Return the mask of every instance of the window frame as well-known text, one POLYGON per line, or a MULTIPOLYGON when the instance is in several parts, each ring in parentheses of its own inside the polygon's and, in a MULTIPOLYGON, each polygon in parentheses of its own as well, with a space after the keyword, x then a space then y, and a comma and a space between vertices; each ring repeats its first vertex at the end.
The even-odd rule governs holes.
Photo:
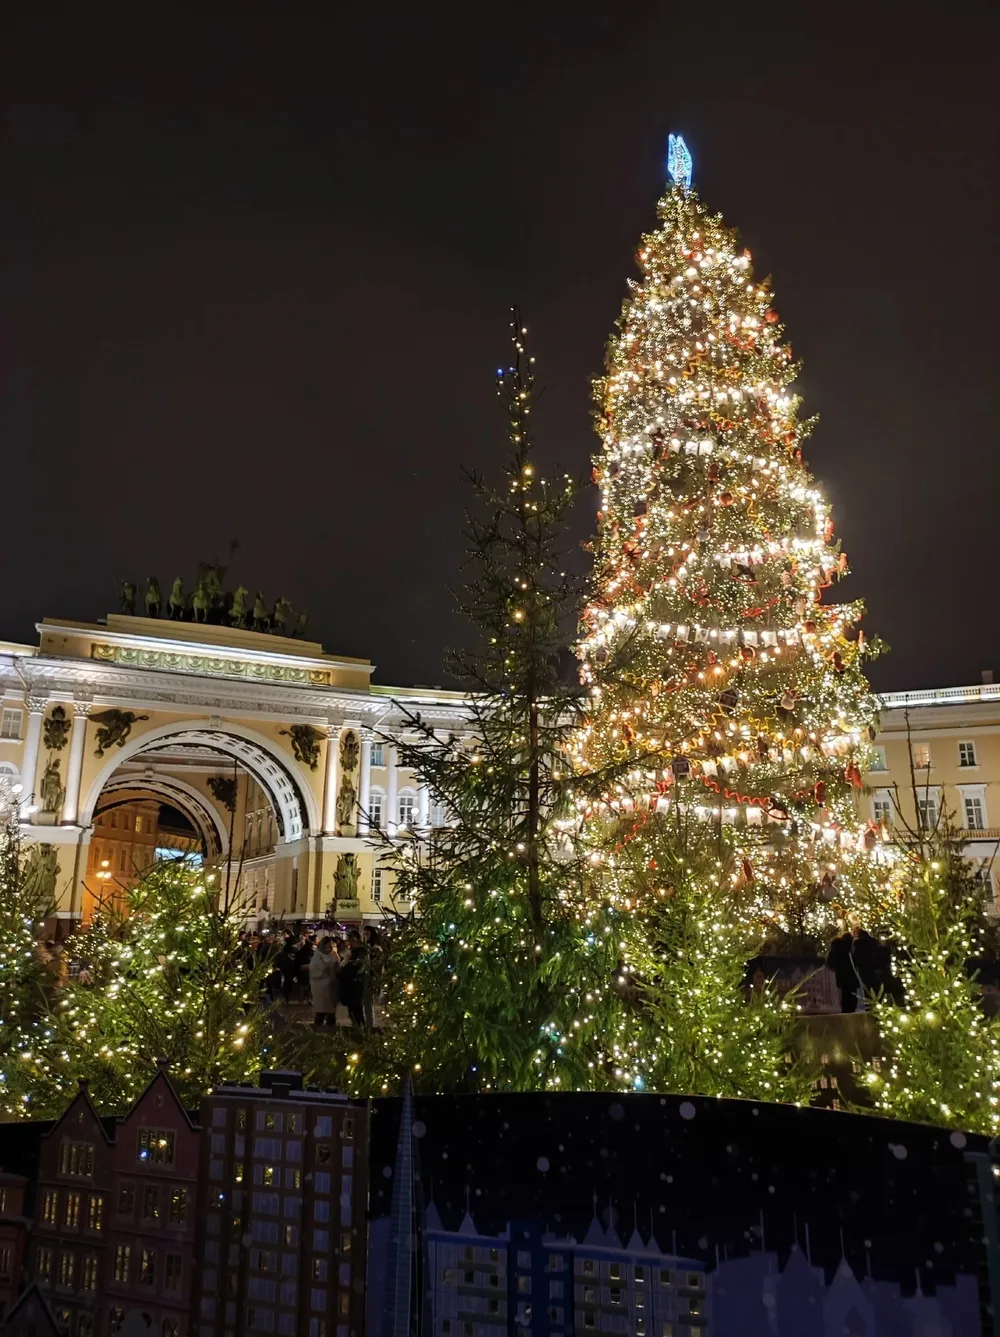
POLYGON ((978 756, 975 740, 958 740, 958 765, 960 769, 965 770, 978 769, 978 756))

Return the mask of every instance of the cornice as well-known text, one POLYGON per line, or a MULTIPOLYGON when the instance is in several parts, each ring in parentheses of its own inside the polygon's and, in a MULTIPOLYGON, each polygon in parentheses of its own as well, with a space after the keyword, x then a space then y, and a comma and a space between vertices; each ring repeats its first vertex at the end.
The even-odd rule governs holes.
MULTIPOLYGON (((23 695, 26 683, 29 693, 69 702, 84 695, 98 708, 123 704, 153 709, 183 709, 236 713, 253 718, 280 718, 324 725, 349 721, 380 731, 405 727, 404 714, 396 706, 389 689, 382 689, 377 697, 360 688, 291 686, 128 668, 93 660, 36 656, 15 666, 15 656, 0 651, 0 687, 23 695)), ((436 725, 468 723, 468 710, 454 692, 440 702, 422 692, 417 702, 411 695, 401 697, 407 707, 419 706, 423 714, 436 725)))

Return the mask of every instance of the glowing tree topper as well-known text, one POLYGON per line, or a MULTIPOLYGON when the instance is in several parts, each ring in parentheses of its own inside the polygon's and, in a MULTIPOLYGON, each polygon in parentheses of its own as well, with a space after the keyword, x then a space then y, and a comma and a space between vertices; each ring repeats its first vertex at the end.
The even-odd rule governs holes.
MULTIPOLYGON (((602 494, 594 566, 578 652, 591 704, 589 718, 573 744, 581 773, 615 770, 615 781, 582 805, 585 816, 615 828, 606 862, 615 888, 614 844, 641 838, 646 825, 683 812, 714 826, 727 881, 753 919, 779 935, 806 936, 825 925, 833 906, 864 907, 871 892, 873 832, 859 823, 856 800, 877 714, 862 669, 865 639, 855 628, 863 606, 828 603, 830 588, 847 570, 826 501, 804 464, 802 446, 811 424, 801 421, 791 386, 797 374, 767 283, 754 278, 749 252, 690 187, 690 155, 680 137, 670 136, 669 169, 673 183, 658 205, 659 227, 643 238, 638 254, 643 276, 631 285, 596 391, 602 448, 594 464, 602 494)), ((633 896, 625 876, 614 894, 623 903, 633 896)))

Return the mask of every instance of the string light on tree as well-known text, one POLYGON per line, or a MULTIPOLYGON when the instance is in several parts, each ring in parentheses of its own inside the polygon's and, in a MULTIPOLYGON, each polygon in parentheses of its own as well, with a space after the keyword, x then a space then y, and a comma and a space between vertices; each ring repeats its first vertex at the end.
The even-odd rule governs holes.
MULTIPOLYGON (((579 773, 614 774, 611 785, 580 800, 580 816, 596 830, 609 823, 620 846, 649 839, 659 823, 700 822, 711 830, 721 867, 720 894, 733 895, 748 926, 786 940, 821 932, 837 912, 869 910, 884 892, 870 855, 877 834, 859 821, 856 799, 874 735, 877 712, 861 667, 874 649, 858 628, 862 605, 831 603, 828 593, 849 567, 835 535, 829 506, 804 463, 803 444, 810 430, 792 388, 798 370, 783 334, 768 280, 758 280, 736 233, 702 202, 692 184, 691 156, 680 135, 668 142, 670 186, 658 205, 659 225, 639 246, 640 279, 631 285, 597 390, 598 428, 603 444, 593 472, 602 492, 591 584, 578 649, 591 710, 571 749, 579 773)), ((608 877, 614 904, 641 901, 626 871, 608 877)))

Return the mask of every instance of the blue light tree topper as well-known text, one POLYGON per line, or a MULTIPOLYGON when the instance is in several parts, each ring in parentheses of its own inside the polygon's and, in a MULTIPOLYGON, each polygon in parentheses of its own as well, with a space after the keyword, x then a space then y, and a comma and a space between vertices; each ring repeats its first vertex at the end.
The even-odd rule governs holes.
POLYGON ((670 179, 677 185, 686 189, 691 187, 692 179, 693 160, 690 152, 682 136, 669 133, 668 140, 667 169, 670 179))

